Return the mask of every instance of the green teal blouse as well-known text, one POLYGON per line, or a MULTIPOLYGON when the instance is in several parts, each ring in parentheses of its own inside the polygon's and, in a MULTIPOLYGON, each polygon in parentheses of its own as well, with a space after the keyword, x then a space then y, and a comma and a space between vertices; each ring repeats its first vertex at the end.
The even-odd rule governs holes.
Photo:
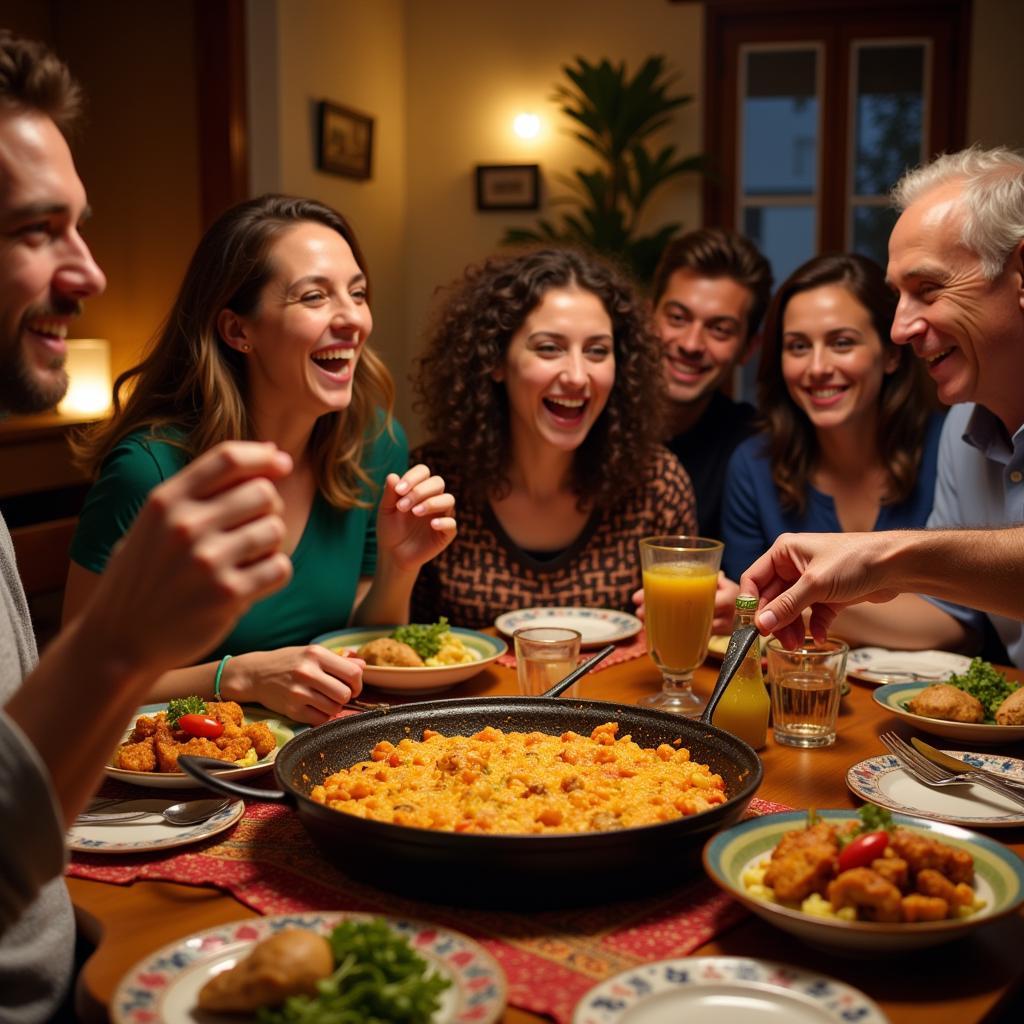
MULTIPOLYGON (((351 613, 360 576, 373 576, 377 560, 376 513, 386 476, 391 472, 402 474, 408 467, 408 445, 402 428, 395 422, 393 438, 385 430, 366 445, 362 466, 375 485, 370 489, 364 485, 362 498, 372 504, 369 508, 335 509, 317 492, 303 533, 292 556, 293 574, 288 586, 254 605, 218 647, 200 660, 304 644, 322 632, 344 628, 351 613)), ((71 560, 89 571, 102 574, 113 548, 133 522, 150 491, 189 462, 184 450, 144 432, 137 432, 121 440, 104 462, 100 476, 86 498, 71 548, 71 560)))

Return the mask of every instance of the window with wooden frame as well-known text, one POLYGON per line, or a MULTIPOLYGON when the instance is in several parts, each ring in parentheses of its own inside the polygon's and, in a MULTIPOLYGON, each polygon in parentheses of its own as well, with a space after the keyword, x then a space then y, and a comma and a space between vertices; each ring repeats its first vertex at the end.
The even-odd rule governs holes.
POLYGON ((888 191, 906 168, 964 144, 970 0, 857 0, 757 0, 706 0, 705 149, 712 163, 704 194, 704 223, 738 229, 755 240, 772 263, 776 284, 809 257, 823 251, 858 251, 885 264, 887 240, 895 216, 888 204, 888 191))

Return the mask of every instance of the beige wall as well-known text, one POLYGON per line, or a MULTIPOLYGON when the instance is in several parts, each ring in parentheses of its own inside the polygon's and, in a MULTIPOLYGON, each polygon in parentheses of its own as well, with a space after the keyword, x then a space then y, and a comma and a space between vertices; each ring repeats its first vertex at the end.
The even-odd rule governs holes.
MULTIPOLYGON (((310 196, 336 207, 351 220, 366 255, 373 289, 374 341, 403 389, 406 348, 404 319, 407 181, 405 6, 402 0, 375 0, 370 4, 339 0, 248 0, 249 92, 251 139, 251 180, 253 192, 278 191, 310 196), (372 178, 361 182, 316 170, 316 102, 325 98, 374 117, 372 178)), ((399 414, 404 423, 409 419, 407 393, 400 389, 399 414)))
POLYGON ((1024 98, 1024 4, 1019 0, 973 0, 970 81, 967 124, 968 142, 979 142, 985 146, 1006 145, 1016 148, 1024 148, 1024 116, 1021 105, 1024 98))
MULTIPOLYGON (((549 98, 565 64, 578 54, 594 62, 604 57, 624 61, 634 71, 648 54, 664 54, 679 77, 678 90, 698 94, 702 76, 702 8, 692 4, 670 4, 663 0, 518 0, 513 4, 475 3, 464 0, 408 0, 407 9, 409 178, 408 182, 407 331, 412 351, 418 350, 434 288, 458 275, 465 265, 494 251, 508 225, 530 225, 538 215, 474 210, 474 169, 477 164, 536 163, 541 165, 543 199, 558 188, 552 177, 575 166, 591 166, 594 162, 581 145, 563 133, 567 121, 549 98), (513 116, 524 109, 542 116, 542 135, 531 143, 517 139, 510 128, 513 116)), ((654 221, 677 219, 692 227, 700 221, 699 181, 694 178, 671 183, 649 211, 654 221)), ((686 155, 700 150, 701 107, 697 101, 681 110, 666 137, 686 155)), ((559 208, 545 207, 540 214, 550 216, 559 208)))

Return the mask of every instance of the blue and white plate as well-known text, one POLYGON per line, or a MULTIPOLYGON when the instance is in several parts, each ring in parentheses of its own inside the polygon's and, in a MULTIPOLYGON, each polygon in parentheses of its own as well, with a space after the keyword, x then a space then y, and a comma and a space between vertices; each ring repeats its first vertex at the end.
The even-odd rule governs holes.
MULTIPOLYGON (((151 812, 147 817, 127 822, 76 824, 66 833, 69 849, 81 852, 105 854, 122 854, 167 849, 191 844, 226 831, 240 820, 244 812, 244 803, 240 800, 234 800, 207 820, 192 826, 175 826, 163 820, 159 813, 177 801, 169 799, 143 799, 118 803, 116 813, 125 813, 145 810, 151 812)), ((87 810, 104 803, 93 800, 87 810)))
POLYGON ((925 732, 967 744, 1002 744, 1024 740, 1024 725, 1006 726, 988 723, 964 723, 931 718, 913 713, 905 706, 933 682, 919 682, 893 683, 878 687, 872 694, 873 699, 885 709, 925 732))
MULTIPOLYGON (((366 666, 363 672, 364 682, 378 689, 410 694, 423 695, 442 691, 472 677, 507 651, 507 646, 503 640, 477 631, 456 627, 449 627, 448 631, 458 638, 476 657, 474 661, 460 664, 422 667, 366 666)), ((353 653, 364 644, 378 638, 390 636, 397 626, 367 628, 355 627, 322 634, 311 641, 339 653, 353 653)))
MULTIPOLYGON (((110 1003, 111 1024, 151 1024, 155 1021, 176 1022, 227 1021, 229 1017, 197 1011, 198 992, 208 980, 249 954, 256 943, 284 929, 302 928, 326 936, 344 919, 368 920, 374 915, 340 912, 286 914, 243 920, 206 929, 172 943, 142 958, 121 980, 110 1003)), ((507 984, 500 966, 484 948, 462 933, 421 920, 386 916, 387 924, 408 942, 433 970, 449 979, 452 985, 440 994, 441 1006, 432 1018, 432 1024, 492 1024, 500 1019, 506 1003, 507 984)), ((230 1017, 241 1024, 255 1015, 230 1017)))
POLYGON ((874 647, 863 647, 850 650, 847 660, 847 674, 865 682, 875 685, 903 682, 922 682, 929 684, 947 681, 951 675, 965 673, 971 664, 971 658, 951 652, 938 650, 903 651, 874 647))
MULTIPOLYGON (((983 906, 969 917, 907 923, 887 923, 814 916, 799 909, 749 894, 743 880, 745 872, 762 864, 786 833, 807 826, 807 811, 792 811, 748 819, 718 833, 704 846, 703 861, 706 873, 715 883, 765 921, 814 945, 857 956, 902 952, 935 945, 960 938, 1002 916, 1016 912, 1024 901, 1024 861, 1000 842, 953 825, 894 815, 894 823, 969 853, 974 863, 974 891, 983 906)), ((818 816, 836 824, 861 821, 854 810, 817 810, 818 816)))
MULTIPOLYGON (((884 754, 863 761, 849 768, 846 779, 848 787, 864 800, 899 812, 955 824, 989 829, 1024 826, 1024 810, 1017 804, 985 786, 971 785, 935 788, 920 782, 906 770, 901 761, 892 755, 884 754)), ((945 751, 979 768, 998 773, 1024 783, 1024 761, 999 755, 945 751)))
POLYGON ((692 957, 659 961, 630 969, 596 986, 586 994, 574 1013, 573 1024, 676 1024, 712 1024, 740 1020, 754 1024, 762 1019, 768 1024, 781 1020, 801 1024, 816 1022, 857 1022, 861 1024, 887 1024, 888 1019, 877 1004, 860 991, 842 982, 802 969, 757 959, 726 957, 692 957))
POLYGON ((636 635, 642 628, 642 622, 632 614, 609 609, 565 607, 549 607, 526 608, 501 614, 495 621, 496 628, 508 637, 517 629, 536 626, 573 629, 581 633, 581 646, 597 646, 619 641, 636 635))

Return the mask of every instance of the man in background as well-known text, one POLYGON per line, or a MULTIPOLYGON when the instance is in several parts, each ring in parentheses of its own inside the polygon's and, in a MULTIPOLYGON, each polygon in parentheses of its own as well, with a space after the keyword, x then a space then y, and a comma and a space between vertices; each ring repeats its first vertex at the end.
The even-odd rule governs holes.
POLYGON ((938 533, 879 535, 878 541, 862 542, 862 558, 837 538, 819 534, 812 542, 784 535, 743 577, 772 602, 759 612, 758 623, 766 633, 793 621, 794 606, 823 605, 819 618, 827 624, 835 606, 881 590, 881 596, 916 587, 944 601, 904 594, 885 606, 863 605, 844 613, 844 626, 857 615, 858 641, 893 647, 958 649, 978 640, 989 620, 1016 666, 1024 666, 1024 618, 1012 592, 1019 589, 1021 557, 1020 530, 993 530, 1024 523, 1024 276, 1024 155, 1001 147, 987 150, 974 147, 939 158, 905 175, 893 191, 901 215, 890 237, 887 279, 900 296, 891 333, 894 342, 910 345, 925 364, 941 401, 951 406, 941 436, 934 507, 927 526, 938 533), (906 568, 904 582, 893 576, 893 566, 906 568), (987 540, 974 534, 978 528, 991 531, 987 540))
MULTIPOLYGON (((0 961, 0 1019, 6 1024, 33 1024, 68 1019, 60 1008, 71 981, 75 923, 63 877, 65 831, 99 784, 105 762, 155 677, 215 647, 249 605, 288 582, 291 562, 278 549, 285 531, 274 481, 290 471, 290 459, 271 445, 230 443, 210 451, 155 490, 113 559, 93 600, 39 658, 7 528, 0 517, 0 961)), ((34 412, 52 407, 65 393, 66 336, 84 301, 102 292, 106 282, 80 232, 90 210, 64 134, 79 112, 80 95, 65 66, 43 47, 0 31, 0 412, 34 412)))
POLYGON ((748 403, 732 401, 721 392, 722 383, 729 381, 737 365, 746 358, 770 297, 772 279, 769 264, 753 244, 741 235, 712 227, 692 231, 669 243, 654 274, 653 297, 654 325, 664 347, 663 366, 670 403, 668 447, 677 455, 691 479, 696 496, 700 535, 715 538, 720 537, 721 508, 727 462, 734 448, 754 431, 755 409, 748 403))

